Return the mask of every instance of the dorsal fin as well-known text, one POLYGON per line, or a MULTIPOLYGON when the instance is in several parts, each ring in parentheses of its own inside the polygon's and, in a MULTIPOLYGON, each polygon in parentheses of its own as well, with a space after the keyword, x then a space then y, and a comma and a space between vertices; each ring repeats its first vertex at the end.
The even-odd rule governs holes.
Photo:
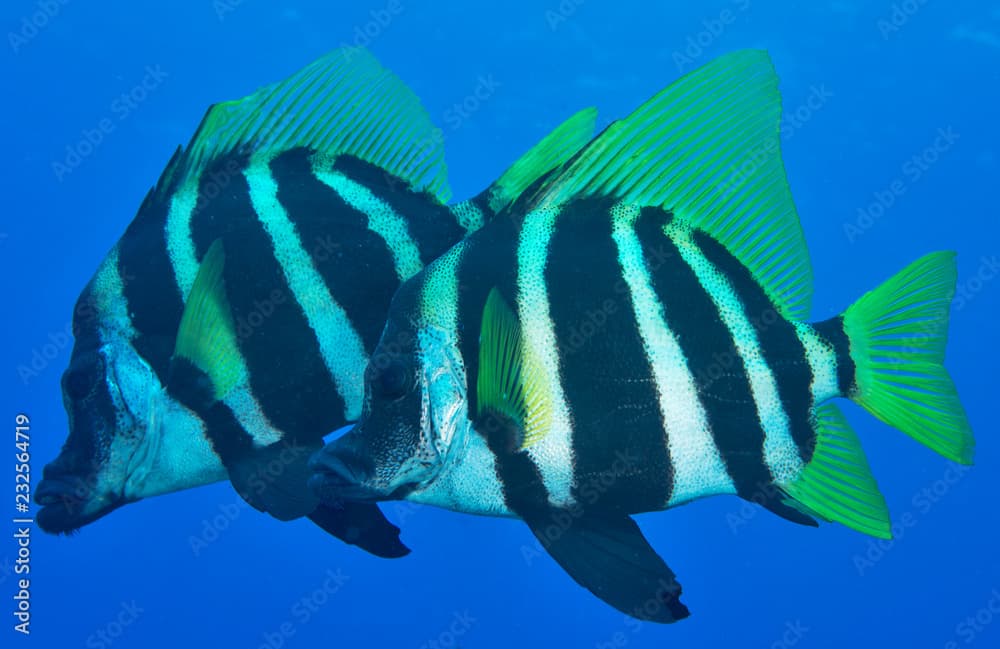
POLYGON ((802 320, 808 316, 812 290, 812 274, 804 238, 787 183, 780 153, 780 97, 777 77, 766 51, 748 50, 728 54, 676 81, 626 118, 609 126, 575 159, 546 183, 532 199, 533 207, 545 207, 588 196, 607 196, 632 204, 664 207, 689 226, 701 229, 717 239, 749 269, 785 317, 802 320))
POLYGON ((351 155, 377 166, 410 184, 417 191, 428 190, 444 203, 450 197, 441 133, 434 126, 415 94, 364 49, 345 47, 333 51, 284 80, 264 87, 242 99, 215 104, 207 112, 187 149, 185 163, 175 181, 182 183, 219 157, 236 152, 275 153, 297 147, 305 147, 329 156, 351 155))
POLYGON ((515 202, 522 193, 546 174, 556 169, 568 161, 593 138, 597 116, 597 108, 589 107, 576 113, 562 123, 523 155, 494 182, 488 190, 488 203, 493 213, 498 213, 515 202))

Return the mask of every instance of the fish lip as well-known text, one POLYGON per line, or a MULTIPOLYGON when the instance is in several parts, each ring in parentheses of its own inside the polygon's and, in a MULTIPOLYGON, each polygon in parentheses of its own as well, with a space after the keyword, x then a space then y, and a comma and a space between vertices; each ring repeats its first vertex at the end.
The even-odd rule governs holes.
POLYGON ((35 491, 33 500, 42 507, 35 513, 35 520, 42 531, 53 534, 70 534, 99 519, 128 502, 125 498, 111 498, 102 506, 88 513, 81 513, 85 505, 90 502, 91 498, 78 496, 71 484, 59 479, 48 478, 41 481, 35 491))

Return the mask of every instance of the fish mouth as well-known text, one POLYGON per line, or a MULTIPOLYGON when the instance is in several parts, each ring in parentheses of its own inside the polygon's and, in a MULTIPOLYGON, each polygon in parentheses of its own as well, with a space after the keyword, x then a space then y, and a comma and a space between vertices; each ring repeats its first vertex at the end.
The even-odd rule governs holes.
POLYGON ((371 477, 371 470, 357 456, 334 442, 313 454, 309 461, 309 467, 314 474, 309 479, 309 487, 324 503, 334 506, 345 501, 361 503, 375 503, 387 500, 400 500, 417 485, 404 485, 391 489, 380 486, 371 477))
POLYGON ((101 518, 124 504, 126 499, 112 497, 94 498, 93 494, 80 495, 78 487, 61 479, 48 478, 41 481, 34 492, 34 501, 42 507, 37 511, 35 519, 40 529, 47 533, 68 535, 101 518))
POLYGON ((312 456, 308 465, 313 474, 307 484, 325 503, 334 505, 345 501, 373 503, 388 499, 387 494, 368 485, 367 472, 362 471, 355 463, 347 461, 329 447, 319 451, 312 456))

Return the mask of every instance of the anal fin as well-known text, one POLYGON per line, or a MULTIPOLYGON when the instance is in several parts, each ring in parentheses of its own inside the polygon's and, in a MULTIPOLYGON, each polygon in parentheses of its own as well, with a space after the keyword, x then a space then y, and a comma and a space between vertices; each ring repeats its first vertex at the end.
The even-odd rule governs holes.
POLYGON ((856 435, 838 408, 831 403, 817 407, 812 418, 817 439, 811 460, 791 483, 781 486, 787 494, 806 509, 827 520, 839 522, 860 532, 884 539, 891 538, 890 520, 886 504, 875 481, 856 435))
POLYGON ((554 525, 550 515, 542 513, 524 519, 549 553, 576 582, 616 609, 638 619, 662 623, 671 623, 689 616, 689 610, 680 600, 681 587, 672 571, 650 545, 635 522, 625 514, 587 515, 575 519, 567 529, 554 525))

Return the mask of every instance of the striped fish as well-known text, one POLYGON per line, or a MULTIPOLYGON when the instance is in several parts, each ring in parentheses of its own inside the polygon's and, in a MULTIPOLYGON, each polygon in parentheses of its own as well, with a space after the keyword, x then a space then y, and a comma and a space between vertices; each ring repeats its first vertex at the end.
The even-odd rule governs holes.
POLYGON ((62 452, 46 469, 36 493, 41 528, 56 533, 72 531, 131 501, 228 479, 250 504, 283 520, 307 515, 329 533, 382 556, 400 556, 408 551, 376 506, 356 503, 321 504, 307 487, 306 458, 321 445, 323 435, 360 417, 363 394, 363 371, 380 334, 391 297, 400 284, 489 218, 545 172, 563 163, 593 136, 594 110, 581 111, 555 130, 476 199, 450 205, 441 136, 411 91, 361 49, 336 50, 287 79, 239 100, 211 106, 187 148, 178 150, 130 225, 79 297, 74 316, 75 347, 61 383, 71 431, 62 452))
POLYGON ((833 520, 875 537, 890 538, 890 517, 855 434, 832 400, 844 396, 952 461, 972 463, 973 433, 943 363, 949 307, 956 279, 953 253, 935 252, 915 262, 833 319, 810 324, 811 275, 809 259, 779 153, 780 100, 776 75, 765 51, 741 51, 724 57, 681 79, 599 136, 495 218, 404 284, 393 299, 387 325, 367 371, 364 415, 356 428, 315 455, 313 486, 323 497, 368 502, 399 498, 475 514, 520 517, 572 578, 612 606, 637 618, 665 623, 688 616, 675 575, 645 539, 630 515, 667 509, 710 495, 736 494, 801 525, 833 520), (725 183, 740 168, 741 185, 725 183))

